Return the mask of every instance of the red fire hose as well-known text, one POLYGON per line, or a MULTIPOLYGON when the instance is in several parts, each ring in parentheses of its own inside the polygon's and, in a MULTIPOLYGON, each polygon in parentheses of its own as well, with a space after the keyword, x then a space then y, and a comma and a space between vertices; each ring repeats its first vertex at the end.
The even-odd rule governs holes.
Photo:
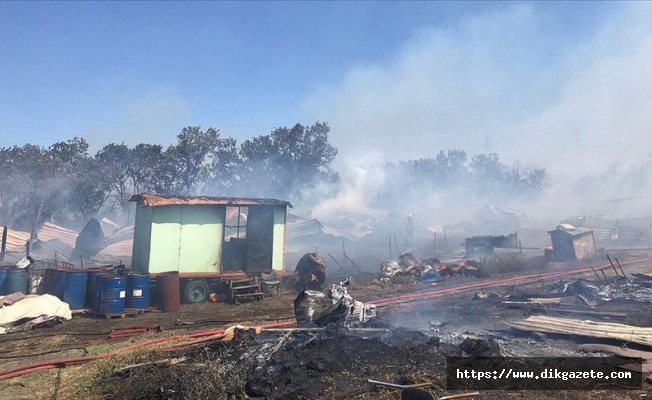
MULTIPOLYGON (((141 347, 149 346, 153 344, 182 339, 191 339, 205 337, 209 340, 215 340, 220 338, 225 333, 225 328, 216 330, 178 335, 150 340, 138 343, 122 348, 98 355, 73 358, 50 360, 6 370, 0 372, 0 381, 16 377, 35 372, 76 364, 83 363, 94 360, 105 358, 141 347)), ((263 329, 267 329, 281 327, 287 327, 296 325, 296 320, 291 320, 259 326, 263 329)), ((187 346, 199 342, 196 340, 190 340, 190 341, 174 344, 172 348, 187 346)))
MULTIPOLYGON (((31 373, 104 358, 138 348, 174 340, 185 339, 194 339, 168 346, 171 349, 190 345, 209 340, 216 340, 224 337, 225 329, 178 335, 150 340, 98 355, 45 361, 0 372, 0 381, 31 373)), ((593 272, 591 268, 573 270, 521 276, 472 284, 439 290, 412 294, 375 300, 370 302, 380 307, 439 296, 450 293, 482 288, 508 285, 515 282, 519 282, 544 279, 593 272)), ((294 326, 297 321, 291 320, 264 325, 259 328, 266 329, 294 326)), ((644 259, 622 263, 621 266, 650 261, 652 256, 644 259)), ((593 269, 602 270, 611 267, 610 264, 593 269)))

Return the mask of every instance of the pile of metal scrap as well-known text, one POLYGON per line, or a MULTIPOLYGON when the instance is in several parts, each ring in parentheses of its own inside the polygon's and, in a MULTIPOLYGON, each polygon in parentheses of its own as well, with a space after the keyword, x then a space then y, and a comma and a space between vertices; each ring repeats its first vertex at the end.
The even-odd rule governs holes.
POLYGON ((602 271, 602 278, 596 270, 596 275, 601 280, 578 279, 574 281, 557 284, 552 290, 545 293, 517 294, 510 295, 509 299, 501 303, 507 307, 527 309, 531 312, 543 312, 547 314, 564 314, 588 316, 603 319, 626 319, 632 303, 652 303, 652 279, 642 274, 635 274, 636 278, 632 280, 621 274, 610 277, 602 271), (621 305, 620 309, 611 307, 609 311, 603 311, 598 308, 607 303, 616 303, 621 305))
POLYGON ((405 253, 400 255, 398 261, 386 261, 381 264, 380 269, 380 278, 381 282, 390 282, 395 284, 404 283, 414 283, 418 282, 425 283, 437 282, 447 277, 456 276, 467 276, 482 277, 486 276, 485 271, 480 267, 479 263, 471 260, 464 260, 457 262, 442 263, 437 258, 430 258, 419 261, 410 253, 405 253))
POLYGON ((348 292, 347 288, 352 282, 350 278, 333 285, 329 291, 328 296, 321 292, 313 290, 306 290, 301 292, 294 301, 295 315, 299 325, 307 325, 314 324, 318 326, 339 325, 350 327, 358 326, 366 322, 370 319, 376 316, 376 309, 374 304, 365 304, 352 298, 348 292))

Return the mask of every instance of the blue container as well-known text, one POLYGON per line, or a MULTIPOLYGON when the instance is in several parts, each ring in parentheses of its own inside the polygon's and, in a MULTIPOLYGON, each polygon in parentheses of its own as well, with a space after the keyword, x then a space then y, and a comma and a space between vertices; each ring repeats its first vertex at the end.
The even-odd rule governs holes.
POLYGON ((6 268, 0 268, 0 295, 5 295, 8 293, 5 293, 4 288, 4 283, 6 279, 8 269, 6 268))
POLYGON ((150 278, 149 274, 128 274, 127 280, 126 308, 137 309, 148 309, 150 302, 150 278))
POLYGON ((52 274, 53 270, 49 268, 45 269, 44 273, 43 286, 43 293, 50 294, 51 294, 52 278, 52 274))
POLYGON ((64 280, 64 286, 63 301, 69 304, 71 310, 83 309, 86 299, 86 293, 88 274, 89 273, 81 271, 69 270, 64 272, 65 279, 64 280))
POLYGON ((53 269, 50 276, 49 292, 48 293, 57 297, 63 301, 64 296, 66 273, 66 269, 53 269))
POLYGON ((97 309, 97 300, 99 293, 97 286, 98 276, 108 273, 104 270, 88 270, 88 276, 86 290, 86 307, 93 309, 97 309))
POLYGON ((127 280, 125 276, 115 275, 106 275, 99 275, 96 279, 96 285, 98 298, 98 302, 96 305, 96 311, 106 314, 119 314, 124 312, 126 300, 126 286, 127 280))
POLYGON ((16 292, 20 292, 24 294, 28 294, 28 289, 29 275, 27 270, 23 268, 13 268, 7 270, 7 274, 3 285, 5 294, 11 294, 16 292))

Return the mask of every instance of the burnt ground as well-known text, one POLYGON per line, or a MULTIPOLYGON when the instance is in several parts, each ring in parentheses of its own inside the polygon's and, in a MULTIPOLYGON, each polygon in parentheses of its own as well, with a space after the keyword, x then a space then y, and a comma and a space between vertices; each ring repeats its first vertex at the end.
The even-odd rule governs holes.
MULTIPOLYGON (((539 337, 512 330, 504 323, 525 318, 530 312, 500 305, 500 296, 517 293, 542 293, 552 290, 562 281, 574 281, 574 276, 524 285, 512 285, 483 290, 496 292, 496 297, 474 301, 476 290, 442 296, 426 300, 379 308, 375 327, 387 329, 374 331, 350 331, 339 329, 320 331, 268 331, 256 336, 251 331, 239 332, 231 343, 209 342, 173 351, 158 352, 138 351, 132 354, 65 368, 32 374, 0 382, 0 398, 17 399, 52 398, 70 399, 85 398, 133 399, 138 398, 181 399, 185 398, 356 399, 401 399, 401 390, 368 385, 367 379, 404 384, 431 382, 429 389, 439 397, 462 392, 447 391, 445 375, 446 357, 463 355, 460 345, 467 337, 495 343, 504 356, 586 356, 576 350, 578 343, 596 340, 554 335, 539 337), (175 359, 185 357, 184 361, 174 365, 146 365, 121 374, 115 371, 126 365, 152 360, 175 359)), ((0 346, 3 369, 50 359, 101 353, 145 340, 181 333, 205 331, 237 324, 257 324, 294 318, 292 304, 296 293, 286 288, 279 296, 268 297, 264 301, 237 305, 204 303, 183 306, 179 313, 148 313, 125 319, 107 320, 81 315, 56 326, 0 336, 0 346), (147 334, 119 340, 109 340, 106 335, 115 328, 162 325, 165 332, 147 334)), ((641 391, 482 391, 478 399, 534 399, 552 398, 583 399, 644 398, 652 387, 645 382, 641 391)), ((473 278, 456 278, 434 285, 405 284, 385 286, 371 282, 353 284, 349 291, 353 297, 364 301, 479 282, 473 278)), ((601 305, 597 310, 627 313, 627 319, 621 322, 639 326, 650 326, 652 319, 649 303, 626 303, 601 305)), ((582 266, 578 265, 551 265, 544 271, 537 265, 524 265, 515 273, 520 275, 582 266)), ((651 271, 650 262, 626 268, 627 272, 651 271)), ((497 270, 490 279, 506 275, 505 271, 497 270)))

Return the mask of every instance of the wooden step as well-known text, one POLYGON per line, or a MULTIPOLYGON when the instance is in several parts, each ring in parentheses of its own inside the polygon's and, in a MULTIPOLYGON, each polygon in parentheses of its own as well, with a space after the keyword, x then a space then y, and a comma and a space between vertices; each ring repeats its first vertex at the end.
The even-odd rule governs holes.
POLYGON ((257 292, 255 293, 250 293, 234 295, 233 298, 235 304, 237 304, 239 299, 250 298, 256 298, 260 300, 264 299, 264 293, 257 292))
POLYGON ((242 290, 246 289, 259 288, 261 287, 258 285, 247 285, 245 286, 235 286, 230 289, 233 291, 242 290))

